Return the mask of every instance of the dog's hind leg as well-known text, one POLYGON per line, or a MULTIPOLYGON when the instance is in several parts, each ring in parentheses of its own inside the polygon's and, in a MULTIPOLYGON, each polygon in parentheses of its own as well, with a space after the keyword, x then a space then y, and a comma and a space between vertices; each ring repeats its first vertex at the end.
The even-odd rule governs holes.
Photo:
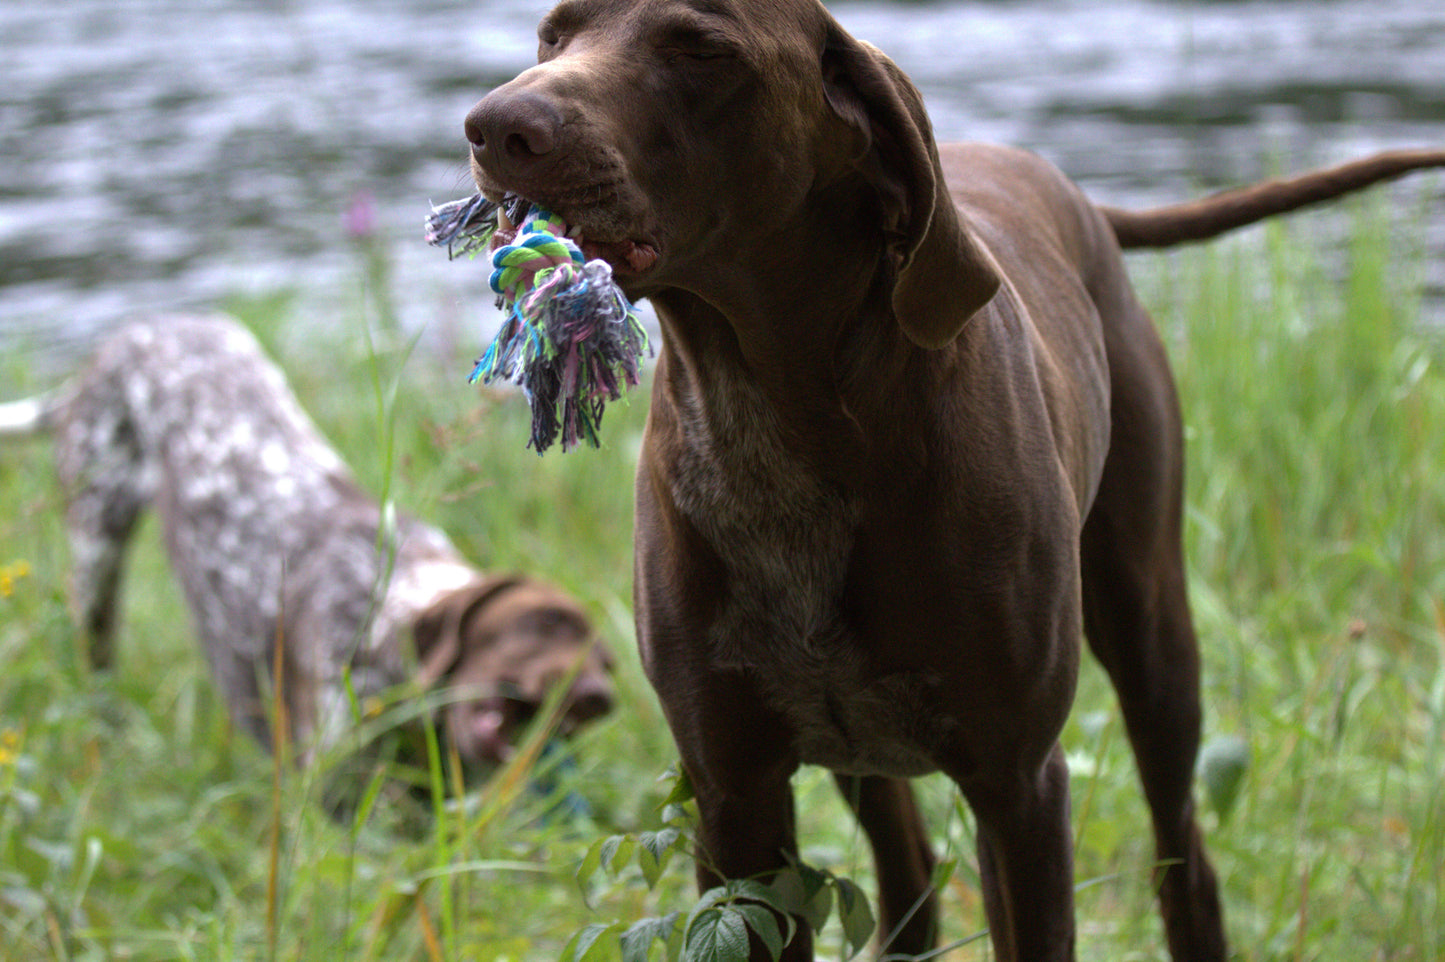
POLYGON ((883 955, 921 956, 934 947, 937 935, 937 897, 932 888, 931 874, 936 860, 908 780, 835 774, 839 789, 855 813, 869 839, 873 851, 879 887, 879 925, 880 949, 883 955))
POLYGON ((1157 339, 1141 326, 1132 337, 1116 339, 1110 345, 1114 415, 1111 446, 1098 495, 1083 530, 1081 547, 1085 630, 1091 649, 1106 669, 1117 692, 1153 820, 1158 860, 1158 897, 1174 962, 1212 962, 1225 957, 1225 942, 1216 882, 1195 819, 1192 783, 1201 730, 1199 653, 1187 602, 1182 551, 1183 482, 1182 433, 1175 394, 1157 339))

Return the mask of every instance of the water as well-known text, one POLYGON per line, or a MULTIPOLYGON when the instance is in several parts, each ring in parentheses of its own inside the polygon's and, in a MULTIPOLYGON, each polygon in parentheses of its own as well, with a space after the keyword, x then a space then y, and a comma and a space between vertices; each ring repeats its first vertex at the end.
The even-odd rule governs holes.
MULTIPOLYGON (((391 263, 392 292, 403 326, 426 331, 476 325, 479 343, 490 325, 481 269, 452 263, 420 242, 420 225, 429 203, 470 193, 460 120, 479 95, 532 63, 541 2, 526 0, 67 0, 65 4, 0 3, 0 328, 0 352, 42 363, 65 360, 124 317, 156 309, 212 305, 229 296, 295 289, 305 324, 357 323, 365 236, 391 263)), ((1147 204, 1393 146, 1445 144, 1445 4, 1412 0, 1270 0, 1239 2, 1037 0, 893 3, 873 1, 829 4, 844 26, 888 51, 924 90, 940 138, 1011 142, 1041 151, 1109 203, 1147 204)), ((1434 226, 1428 239, 1434 264, 1445 263, 1445 236, 1434 226)), ((1436 177, 1430 218, 1445 226, 1445 201, 1436 177)))

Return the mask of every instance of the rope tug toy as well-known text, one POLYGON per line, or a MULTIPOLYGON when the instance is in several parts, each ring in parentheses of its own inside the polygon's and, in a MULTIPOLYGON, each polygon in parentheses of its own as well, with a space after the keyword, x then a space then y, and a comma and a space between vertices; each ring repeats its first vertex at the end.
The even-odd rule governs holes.
POLYGON ((533 412, 530 445, 540 455, 560 436, 564 453, 581 441, 598 448, 598 431, 606 401, 620 399, 624 390, 639 384, 639 359, 649 348, 647 336, 631 303, 614 282, 610 265, 600 258, 587 262, 578 246, 565 235, 567 227, 557 216, 512 194, 498 204, 479 194, 434 207, 426 222, 425 240, 431 245, 447 247, 449 258, 488 251, 494 269, 489 283, 507 317, 468 379, 488 384, 499 378, 520 386, 533 412), (493 246, 515 230, 512 242, 493 246))

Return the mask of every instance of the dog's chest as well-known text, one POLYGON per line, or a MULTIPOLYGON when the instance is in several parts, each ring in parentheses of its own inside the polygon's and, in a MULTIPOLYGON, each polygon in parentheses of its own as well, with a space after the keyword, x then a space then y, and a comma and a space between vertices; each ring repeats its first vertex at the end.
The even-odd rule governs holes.
POLYGON ((671 472, 671 499, 711 545, 727 571, 724 599, 725 614, 711 640, 714 662, 725 667, 750 666, 768 653, 750 641, 764 625, 794 646, 836 632, 840 600, 859 507, 845 491, 827 484, 786 448, 773 412, 746 382, 733 381, 718 389, 726 402, 709 411, 685 401, 677 412, 684 442, 671 472))
POLYGON ((917 734, 928 728, 930 680, 914 674, 879 674, 845 614, 845 593, 861 506, 857 497, 823 480, 788 451, 763 400, 735 384, 725 420, 703 418, 701 410, 679 411, 686 444, 673 474, 672 499, 712 547, 727 573, 716 614, 705 636, 712 668, 747 672, 772 708, 790 720, 799 759, 843 771, 913 775, 933 770, 930 751, 917 734))

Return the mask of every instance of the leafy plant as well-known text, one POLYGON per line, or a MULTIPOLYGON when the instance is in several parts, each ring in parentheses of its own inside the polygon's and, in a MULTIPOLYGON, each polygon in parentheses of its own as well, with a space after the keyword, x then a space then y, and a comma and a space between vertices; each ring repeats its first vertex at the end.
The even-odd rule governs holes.
MULTIPOLYGON (((868 900, 851 880, 797 861, 765 881, 754 879, 730 880, 703 893, 685 918, 680 911, 641 919, 624 928, 623 921, 590 924, 573 936, 562 953, 560 962, 606 962, 619 956, 623 962, 649 962, 660 945, 667 959, 683 962, 748 962, 751 939, 756 939, 775 961, 795 935, 800 920, 819 935, 836 909, 843 931, 843 958, 852 958, 865 947, 876 925, 868 900)), ((598 839, 589 849, 576 874, 584 893, 599 870, 616 879, 634 865, 649 889, 655 887, 669 861, 678 850, 702 857, 693 843, 695 819, 692 790, 685 774, 672 772, 672 790, 662 805, 664 828, 635 834, 617 834, 598 839)))

